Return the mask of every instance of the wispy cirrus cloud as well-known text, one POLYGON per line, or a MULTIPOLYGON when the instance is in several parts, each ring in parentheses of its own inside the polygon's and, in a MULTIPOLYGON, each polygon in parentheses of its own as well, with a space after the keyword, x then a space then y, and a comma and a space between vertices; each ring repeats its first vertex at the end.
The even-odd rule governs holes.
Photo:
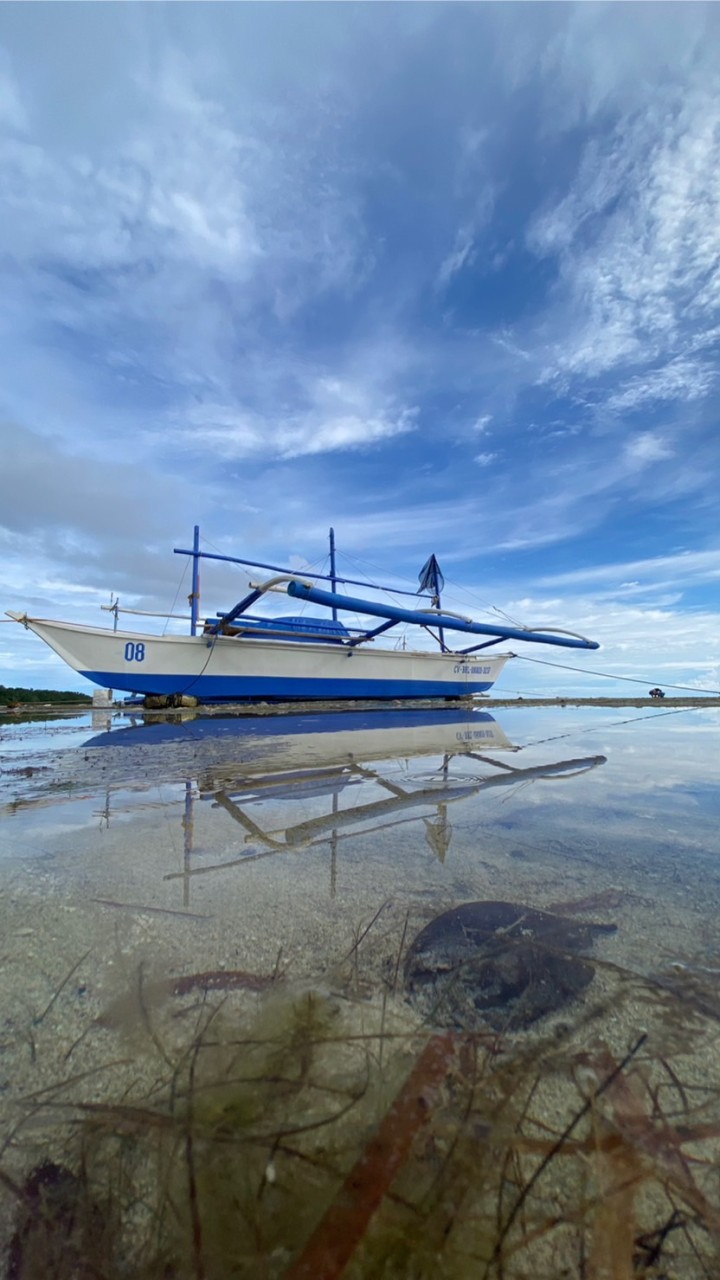
POLYGON ((616 372, 624 373, 626 385, 610 393, 608 406, 616 410, 633 408, 645 401, 702 396, 713 382, 713 369, 702 352, 716 342, 720 289, 720 100, 715 92, 698 86, 683 94, 670 85, 648 108, 619 122, 608 137, 590 140, 573 189, 534 220, 527 241, 538 256, 557 255, 561 270, 558 293, 572 326, 550 353, 543 380, 561 384, 616 372), (659 363, 656 369, 626 376, 635 367, 659 363))
POLYGON ((496 194, 494 184, 486 178, 479 197, 475 197, 474 206, 466 221, 456 232, 452 248, 442 261, 436 275, 436 288, 442 289, 449 284, 454 276, 468 267, 478 266, 478 256, 481 234, 491 219, 496 194))
POLYGON ((18 88, 12 73, 9 59, 4 49, 0 48, 0 124, 5 127, 22 132, 27 128, 27 116, 23 106, 18 88))
MULTIPOLYGON (((323 183, 315 182, 312 120, 303 148, 291 145, 300 122, 289 112, 233 114, 224 103, 198 89, 189 61, 169 47, 155 77, 138 72, 132 83, 128 122, 111 147, 68 150, 47 147, 23 104, 20 90, 6 70, 2 100, 11 126, 0 138, 1 188, 6 277, 0 323, 4 320, 9 345, 62 350, 69 369, 90 349, 100 352, 93 374, 120 401, 129 381, 163 399, 181 401, 183 390, 204 391, 232 368, 234 348, 246 344, 252 353, 265 346, 259 331, 286 326, 299 306, 330 291, 351 291, 364 268, 364 235, 351 186, 339 178, 347 163, 328 142, 323 183)), ((13 359, 8 359, 7 397, 14 398, 13 359)))
POLYGON ((672 583, 681 584, 715 581, 720 580, 720 547, 701 551, 686 551, 634 560, 587 566, 581 569, 543 576, 539 581, 541 586, 556 587, 587 584, 616 584, 621 588, 638 586, 640 581, 662 584, 663 588, 672 583))
MULTIPOLYGON (((685 355, 670 360, 661 366, 636 375, 607 397, 604 406, 612 412, 633 411, 644 405, 660 402, 701 400, 710 393, 717 380, 717 368, 708 360, 690 355, 685 355)), ((718 335, 707 333, 706 344, 710 345, 718 335)))
POLYGON ((472 264, 475 255, 474 242, 474 228, 466 226, 457 231, 452 250, 448 254, 443 260, 438 271, 437 280, 438 287, 442 287, 448 283, 455 274, 462 270, 464 266, 472 264))
MULTIPOLYGON (((717 19, 714 6, 202 6, 180 6, 9 6, 2 18, 8 57, 0 58, 0 408, 9 427, 0 525, 5 581, 38 585, 47 609, 53 592, 72 615, 100 581, 127 592, 142 580, 148 602, 166 603, 177 522, 196 521, 229 554, 243 547, 272 562, 324 552, 329 523, 345 548, 413 566, 431 549, 502 602, 535 598, 538 576, 577 568, 583 577, 547 607, 567 617, 602 606, 603 626, 613 594, 672 611, 691 566, 660 563, 677 546, 707 549, 715 535, 720 445, 713 399, 720 339, 717 19), (654 567, 595 582, 586 576, 601 559, 634 564, 650 547, 654 567)), ((655 643, 665 618, 643 615, 655 643)), ((697 569, 693 608, 711 571, 697 569)), ((203 584, 221 581, 210 564, 203 584)))
POLYGON ((168 418, 162 441, 172 439, 184 449, 225 458, 286 459, 370 449, 418 429, 419 406, 413 402, 412 374, 417 357, 381 327, 371 339, 356 342, 349 354, 320 362, 308 352, 301 356, 290 344, 272 353, 258 349, 247 351, 240 374, 230 366, 197 376, 168 418))
POLYGON ((275 456, 282 459, 347 450, 363 450, 413 430, 417 415, 417 408, 373 403, 363 390, 340 384, 337 379, 320 379, 313 406, 301 411, 292 411, 279 421, 231 406, 205 404, 189 411, 177 439, 191 449, 211 450, 217 456, 232 459, 275 456))
MULTIPOLYGON (((6 246, 18 265, 53 272, 61 279, 63 270, 116 272, 139 271, 139 284, 156 270, 188 263, 207 270, 218 269, 244 279, 263 252, 249 212, 249 176, 259 157, 252 141, 228 126, 216 104, 204 101, 172 72, 152 89, 155 110, 153 124, 129 133, 118 150, 96 157, 81 152, 59 156, 34 139, 30 123, 17 136, 3 140, 2 151, 6 246)), ((112 296, 114 285, 126 283, 109 278, 105 294, 112 296)))

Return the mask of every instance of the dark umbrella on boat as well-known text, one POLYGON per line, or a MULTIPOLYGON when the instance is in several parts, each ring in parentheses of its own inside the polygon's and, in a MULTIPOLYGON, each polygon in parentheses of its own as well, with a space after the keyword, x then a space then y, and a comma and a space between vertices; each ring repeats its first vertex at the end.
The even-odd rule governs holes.
MULTIPOLYGON (((418 577, 420 585, 417 594, 429 593, 432 598, 433 607, 439 610, 441 603, 441 593, 446 583, 435 554, 431 554, 423 566, 418 577)), ((441 648, 445 648, 442 628, 439 628, 439 636, 441 648)))
POLYGON ((418 594, 429 593, 433 598, 433 606, 440 608, 440 596, 445 584, 445 580, 436 557, 433 553, 425 563, 418 576, 419 584, 418 594))

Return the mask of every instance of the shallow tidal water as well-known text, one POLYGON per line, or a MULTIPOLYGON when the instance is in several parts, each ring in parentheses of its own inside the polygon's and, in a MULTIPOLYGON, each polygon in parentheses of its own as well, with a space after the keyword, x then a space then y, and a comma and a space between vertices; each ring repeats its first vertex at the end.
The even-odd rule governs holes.
POLYGON ((2 1226, 10 1276, 29 1276, 32 1250, 66 1248, 76 1274, 100 1219, 107 1224, 104 1274, 293 1276, 310 1275, 696 1276, 717 1274, 720 1263, 720 1068, 717 1051, 720 979, 720 715, 715 709, 512 708, 499 711, 414 710, 159 718, 115 711, 0 721, 0 1062, 2 1226), (503 904, 481 944, 467 932, 423 963, 423 999, 415 1000, 406 965, 415 938, 444 912, 477 903, 503 904), (90 1203, 93 1230, 49 1228, 38 1243, 26 1223, 29 1177, 47 1161, 71 1176, 42 1191, 47 1214, 69 1222, 68 1195, 90 1203), (359 1163, 372 1172, 373 1193, 352 1192, 342 1186, 359 1163), (228 1142, 245 1152, 242 1175, 228 1172, 228 1142), (221 1225, 239 1212, 246 1234, 221 1225), (348 1257, 333 1252, 339 1235, 350 1241, 348 1257), (532 921, 545 920, 537 946, 532 921))

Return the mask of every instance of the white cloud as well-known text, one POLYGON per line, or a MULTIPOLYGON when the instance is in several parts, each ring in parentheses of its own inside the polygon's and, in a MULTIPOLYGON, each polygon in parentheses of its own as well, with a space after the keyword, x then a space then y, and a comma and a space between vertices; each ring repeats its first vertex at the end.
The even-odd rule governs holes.
POLYGON ((23 131, 27 128, 28 122, 27 116, 21 100, 17 85, 12 74, 9 58, 2 48, 0 48, 0 126, 4 125, 14 130, 23 131))
POLYGON ((625 454, 628 459, 641 465, 663 460, 673 456, 674 450, 667 440, 657 433, 647 431, 628 440, 625 445, 625 454))
MULTIPOLYGON (((710 362, 684 356, 671 361, 659 368, 648 371, 633 378, 605 400, 605 407, 612 411, 634 410, 644 404, 659 401, 681 400, 685 402, 701 399, 708 395, 717 379, 717 371, 710 362)), ((712 339, 708 335, 708 344, 712 339)))
MULTIPOLYGON (((268 112, 212 91, 199 88, 199 72, 164 40, 157 61, 122 70, 123 112, 110 112, 106 130, 78 127, 71 146, 48 139, 48 124, 34 116, 22 136, 0 130, 0 212, 5 270, 0 294, 1 406, 8 417, 70 441, 74 450, 125 461, 131 435, 134 460, 149 474, 161 458, 166 469, 176 465, 166 447, 179 435, 219 457, 277 457, 363 448, 414 428, 414 405, 394 390, 396 345, 378 325, 377 372, 356 368, 360 352, 349 375, 331 353, 321 374, 311 358, 303 368, 302 340, 291 333, 289 322, 303 305, 329 292, 352 293, 370 261, 349 168, 322 109, 314 117, 281 102, 268 112)), ((19 91, 0 66, 0 101, 13 103, 13 120, 28 123, 19 91)))
POLYGON ((226 378, 198 387, 198 392, 175 417, 171 435, 187 449, 204 449, 224 458, 285 458, 367 448, 416 429, 419 409, 392 392, 393 384, 406 379, 407 352, 382 333, 368 345, 357 344, 345 369, 338 360, 335 369, 314 367, 309 358, 304 361, 285 353, 246 363, 242 384, 226 378))
POLYGON ((491 221, 498 193, 498 185, 492 173, 488 148, 491 132, 490 128, 464 124, 456 132, 454 139, 453 176, 450 180, 447 208, 463 212, 457 222, 452 247, 445 255, 435 276, 435 289, 441 291, 449 285, 455 276, 472 267, 483 273, 486 259, 481 257, 483 232, 491 221))
POLYGON ((720 580, 720 548, 701 551, 685 551, 674 554, 654 556, 646 559, 586 566, 580 569, 558 574, 547 575, 540 579, 541 585, 554 587, 569 585, 611 583, 617 582, 620 587, 636 586, 643 579, 664 588, 669 582, 688 585, 698 583, 720 580))
MULTIPOLYGON (((315 550, 333 522, 346 546, 416 556, 432 547, 447 564, 496 557, 519 573, 541 546, 548 573, 578 535, 591 562, 610 550, 637 512, 639 546, 708 545, 718 452, 701 405, 716 386, 720 242, 720 120, 715 75, 698 33, 711 19, 686 11, 603 7, 389 6, 379 22, 353 6, 290 6, 278 30, 269 5, 178 8, 103 6, 44 13, 40 43, 32 7, 15 6, 10 24, 21 28, 11 64, 0 63, 0 117, 6 128, 0 183, 4 275, 0 292, 0 392, 8 421, 34 428, 35 435, 10 428, 2 514, 16 539, 2 569, 14 592, 31 589, 74 612, 107 577, 122 591, 141 581, 149 601, 165 584, 148 546, 170 546, 180 510, 201 521, 229 553, 249 544, 260 558, 284 563, 286 547, 315 550), (523 239, 539 183, 566 182, 580 145, 585 151, 571 188, 543 189, 547 203, 523 239), (644 506, 659 514, 667 502, 667 531, 641 524, 644 506), (508 275, 467 287, 488 265, 508 275), (547 405, 556 392, 570 393, 573 405, 547 405), (110 484, 134 501, 107 502, 110 484), (417 75, 424 50, 434 74, 417 75), (527 264, 527 244, 544 262, 527 264)), ((670 609, 687 582, 718 581, 712 563, 660 557, 645 570, 623 565, 618 592, 670 609)), ((615 592, 615 576, 590 580, 585 566, 569 588, 585 591, 583 610, 600 612, 615 592)))
POLYGON ((177 436, 187 447, 210 449, 218 456, 230 459, 257 456, 273 456, 286 459, 341 450, 363 449, 414 429, 417 410, 410 408, 395 409, 378 407, 365 413, 342 409, 339 403, 335 410, 317 408, 288 416, 279 422, 231 407, 205 405, 189 412, 188 417, 195 420, 195 425, 183 427, 177 436))
POLYGON ((530 229, 528 243, 540 255, 559 254, 568 330, 562 342, 553 348, 543 376, 546 381, 593 376, 626 368, 632 363, 664 362, 658 371, 632 381, 617 394, 614 407, 631 407, 645 399, 664 399, 705 394, 714 373, 700 353, 715 339, 720 293, 720 99, 714 90, 695 88, 681 95, 670 85, 644 112, 619 124, 608 142, 589 142, 574 190, 540 215, 530 229))
POLYGON ((204 269, 219 269, 243 279, 262 252, 248 215, 248 181, 254 159, 251 147, 224 125, 217 109, 189 97, 186 102, 160 103, 155 127, 128 139, 122 151, 95 163, 81 154, 70 156, 52 155, 32 140, 6 139, 0 150, 3 173, 4 233, 6 252, 22 263, 68 270, 139 271, 135 289, 161 266, 191 264, 204 269))
POLYGON ((189 64, 167 52, 158 75, 135 76, 126 86, 130 99, 126 124, 108 146, 46 147, 40 132, 0 136, 0 206, 7 280, 3 304, 15 337, 45 344, 52 324, 89 345, 101 344, 104 359, 142 375, 171 385, 211 377, 215 366, 229 367, 228 348, 247 327, 249 344, 254 340, 249 318, 256 307, 286 323, 301 304, 329 290, 353 290, 369 261, 351 186, 343 177, 347 164, 329 139, 319 181, 311 137, 305 147, 292 144, 303 123, 289 110, 271 116, 232 114, 224 103, 196 89, 189 64))
POLYGON ((519 646, 524 658, 533 660, 506 671, 502 681, 517 683, 518 675, 527 688, 583 692, 587 695, 643 694, 648 691, 623 682, 627 679, 649 686, 675 684, 712 692, 718 691, 717 671, 720 660, 720 614, 709 608, 689 611, 669 606, 602 599, 586 590, 550 600, 506 597, 500 603, 509 614, 535 626, 557 625, 600 642, 599 652, 548 650, 536 645, 519 646))
MULTIPOLYGON (((620 6, 579 3, 562 9, 563 20, 553 25, 540 58, 550 96, 545 122, 548 133, 575 127, 619 109, 628 115, 646 107, 649 89, 677 78, 687 83, 703 64, 714 70, 716 31, 712 4, 694 5, 691 16, 685 5, 627 4, 620 6)), ((537 40, 526 49, 529 72, 537 63, 537 40)), ((523 29, 529 20, 524 16, 523 29)))
POLYGON ((169 515, 180 501, 186 505, 194 487, 189 478, 146 474, 131 462, 109 464, 91 457, 79 456, 57 440, 13 425, 12 445, 5 448, 0 477, 0 536, 4 528, 13 537, 28 538, 28 552, 43 550, 41 539, 50 532, 57 538, 57 552, 69 551, 82 560, 97 539, 126 539, 130 527, 138 538, 152 538, 161 531, 169 515), (121 491, 134 497, 131 506, 114 498, 121 491))
POLYGON ((451 279, 467 265, 471 265, 475 257, 474 243, 475 237, 475 229, 466 227, 461 229, 457 232, 453 249, 442 262, 437 275, 437 285, 441 288, 447 285, 451 279))

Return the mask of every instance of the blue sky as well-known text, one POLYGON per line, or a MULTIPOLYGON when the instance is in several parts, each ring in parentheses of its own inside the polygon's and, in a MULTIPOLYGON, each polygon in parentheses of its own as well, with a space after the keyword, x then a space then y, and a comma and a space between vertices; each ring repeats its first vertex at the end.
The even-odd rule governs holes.
MULTIPOLYGON (((466 610, 493 604, 530 624, 564 624, 602 641, 600 654, 566 656, 570 663, 659 683, 720 689, 718 352, 720 336, 720 7, 701 4, 31 4, 0 6, 0 552, 0 607, 102 624, 111 589, 136 608, 171 608, 183 566, 171 547, 189 544, 197 522, 210 548, 293 565, 321 560, 332 523, 348 569, 384 565, 410 580, 433 550, 449 579, 447 602, 466 610)), ((39 641, 8 622, 0 627, 0 683, 82 687, 39 641)), ((504 689, 617 692, 610 682, 520 663, 505 671, 504 689)), ((247 578, 209 566, 202 581, 208 612, 242 592, 247 578)), ((562 651, 526 650, 533 656, 564 662, 562 651)))

